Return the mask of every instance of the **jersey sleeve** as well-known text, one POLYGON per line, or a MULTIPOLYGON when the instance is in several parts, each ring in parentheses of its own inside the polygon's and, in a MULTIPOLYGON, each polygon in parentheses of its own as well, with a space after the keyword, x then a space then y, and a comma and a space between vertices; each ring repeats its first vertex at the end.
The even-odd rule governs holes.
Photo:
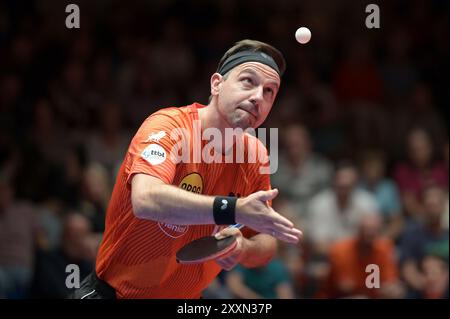
POLYGON ((129 159, 127 175, 127 184, 131 183, 133 175, 141 173, 157 177, 167 184, 171 184, 174 178, 176 169, 176 164, 171 157, 171 153, 177 141, 171 139, 171 132, 180 127, 174 117, 165 114, 155 113, 148 118, 141 126, 131 142, 127 155, 129 159))

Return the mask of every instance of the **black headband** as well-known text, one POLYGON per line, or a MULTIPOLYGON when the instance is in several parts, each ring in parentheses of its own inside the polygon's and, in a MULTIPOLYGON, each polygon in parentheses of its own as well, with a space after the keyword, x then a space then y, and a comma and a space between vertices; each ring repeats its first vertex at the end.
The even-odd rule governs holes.
POLYGON ((224 62, 221 67, 218 71, 219 74, 223 75, 225 74, 235 67, 243 63, 248 62, 258 62, 266 65, 270 67, 276 71, 281 77, 281 73, 278 66, 272 57, 263 52, 247 51, 241 51, 228 57, 224 62))

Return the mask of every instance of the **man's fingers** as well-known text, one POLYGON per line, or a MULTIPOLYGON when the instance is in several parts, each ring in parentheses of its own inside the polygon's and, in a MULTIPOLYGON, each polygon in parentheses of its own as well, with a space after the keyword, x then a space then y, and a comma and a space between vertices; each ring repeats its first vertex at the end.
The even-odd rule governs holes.
POLYGON ((281 233, 289 234, 299 238, 301 238, 303 235, 302 231, 296 228, 292 227, 287 227, 283 225, 276 223, 274 223, 273 231, 275 231, 281 233))
POLYGON ((265 202, 269 200, 271 200, 275 198, 278 194, 278 189, 271 189, 273 190, 263 191, 262 191, 260 195, 257 196, 258 200, 265 202))
POLYGON ((235 247, 226 253, 218 257, 216 260, 237 260, 237 259, 242 252, 241 248, 239 248, 239 245, 236 245, 235 247))
POLYGON ((239 229, 234 227, 232 228, 227 227, 227 228, 224 229, 220 231, 214 235, 217 240, 222 239, 231 236, 239 236, 241 233, 239 229))
POLYGON ((303 237, 299 234, 301 233, 299 230, 291 231, 286 232, 286 231, 276 229, 272 228, 269 228, 263 232, 282 241, 295 244, 299 242, 300 238, 303 237))
POLYGON ((299 242, 299 237, 289 234, 283 233, 279 233, 274 231, 271 235, 280 240, 287 243, 296 244, 299 242))
POLYGON ((303 233, 300 230, 293 227, 287 227, 283 225, 276 223, 266 227, 262 232, 263 232, 272 236, 282 241, 295 244, 299 242, 299 240, 303 237, 303 233))
POLYGON ((294 226, 293 222, 281 215, 271 208, 270 207, 272 214, 269 216, 273 219, 273 223, 277 223, 284 226, 289 228, 293 228, 294 226))

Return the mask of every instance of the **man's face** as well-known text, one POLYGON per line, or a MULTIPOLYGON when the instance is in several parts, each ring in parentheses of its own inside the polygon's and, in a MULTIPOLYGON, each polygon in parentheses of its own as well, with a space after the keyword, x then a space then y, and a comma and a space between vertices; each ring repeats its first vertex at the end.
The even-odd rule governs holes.
POLYGON ((284 137, 283 139, 287 150, 289 155, 292 159, 296 159, 300 158, 305 157, 310 153, 311 149, 311 143, 309 134, 305 127, 295 124, 288 127, 284 130, 284 137))
POLYGON ((359 234, 361 243, 368 245, 372 244, 378 236, 383 223, 379 214, 375 212, 373 212, 362 217, 360 221, 359 228, 359 234))
POLYGON ((342 199, 347 199, 351 194, 356 184, 358 179, 358 175, 356 169, 350 167, 344 168, 336 172, 334 180, 334 185, 335 191, 338 197, 342 199))
POLYGON ((362 165, 362 172, 365 178, 370 182, 375 182, 379 180, 383 177, 384 173, 384 165, 382 161, 378 159, 372 159, 370 160, 366 160, 362 165))
POLYGON ((429 163, 432 157, 433 148, 431 143, 430 138, 427 133, 421 130, 416 130, 410 134, 408 142, 409 151, 409 155, 412 161, 419 167, 426 167, 429 163))
POLYGON ((228 127, 245 129, 250 128, 256 128, 264 122, 271 109, 280 86, 280 79, 278 73, 268 66, 257 62, 246 62, 236 67, 230 71, 226 79, 217 74, 213 75, 212 79, 218 77, 217 81, 212 80, 212 85, 211 90, 213 95, 217 95, 218 109, 220 115, 228 127))
POLYGON ((445 211, 446 199, 444 191, 437 187, 428 189, 425 193, 423 201, 425 208, 425 217, 434 220, 440 220, 442 215, 445 211))

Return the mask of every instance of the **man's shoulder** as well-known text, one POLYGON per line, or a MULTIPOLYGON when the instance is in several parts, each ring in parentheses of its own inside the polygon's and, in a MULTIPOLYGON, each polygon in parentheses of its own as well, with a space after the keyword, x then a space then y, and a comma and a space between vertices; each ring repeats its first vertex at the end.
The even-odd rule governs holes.
POLYGON ((192 104, 187 106, 178 106, 180 107, 174 106, 166 107, 162 108, 151 114, 150 114, 146 120, 153 119, 157 117, 163 117, 170 118, 176 120, 183 117, 187 116, 190 113, 192 104))
POLYGON ((190 128, 193 117, 194 118, 193 114, 195 109, 192 108, 192 104, 187 106, 173 107, 168 107, 162 108, 155 112, 149 115, 144 121, 141 126, 141 128, 146 128, 156 126, 168 129, 173 128, 190 128))

